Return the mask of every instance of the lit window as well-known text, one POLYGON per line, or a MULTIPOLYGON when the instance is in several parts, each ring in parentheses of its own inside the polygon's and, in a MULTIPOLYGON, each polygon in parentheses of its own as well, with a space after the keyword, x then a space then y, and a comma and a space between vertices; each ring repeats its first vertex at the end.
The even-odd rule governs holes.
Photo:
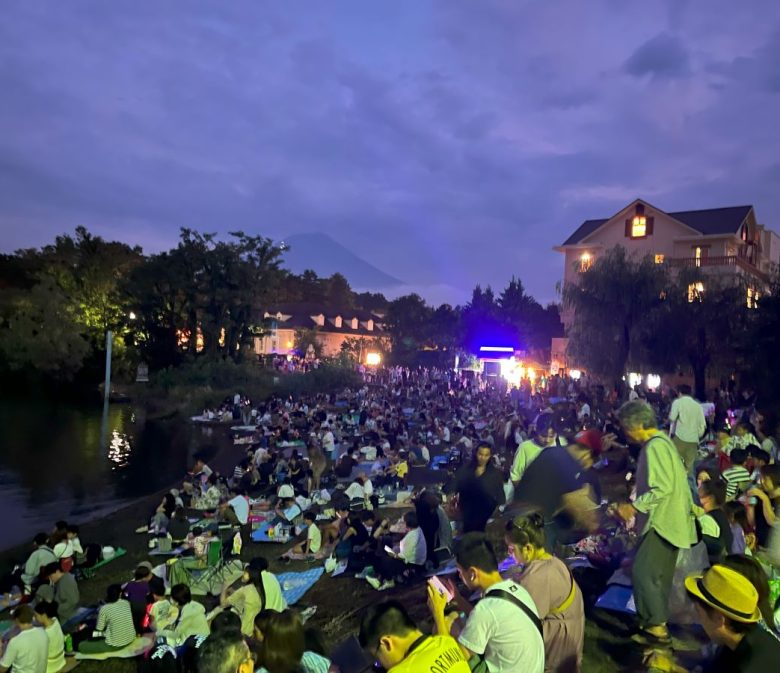
POLYGON ((747 287, 747 299, 746 303, 748 308, 754 309, 758 307, 758 301, 760 297, 760 293, 752 287, 747 287))
POLYGON ((696 268, 701 266, 702 252, 702 248, 700 247, 696 247, 694 256, 695 258, 695 264, 696 268))
POLYGON ((589 252, 583 252, 580 258, 580 271, 584 272, 591 268, 593 261, 593 259, 589 252))
POLYGON ((704 285, 700 282, 689 284, 688 289, 688 302, 691 303, 695 301, 701 301, 702 295, 704 291, 704 285))
POLYGON ((647 228, 647 218, 643 215, 637 215, 632 219, 631 226, 631 238, 640 238, 646 236, 647 228))
POLYGON ((663 254, 655 254, 655 264, 663 264, 665 260, 665 255, 663 254))

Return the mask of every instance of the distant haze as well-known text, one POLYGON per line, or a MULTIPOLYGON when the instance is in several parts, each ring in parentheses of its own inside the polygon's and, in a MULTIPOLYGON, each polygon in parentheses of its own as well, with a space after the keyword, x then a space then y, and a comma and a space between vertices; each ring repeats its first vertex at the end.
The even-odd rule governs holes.
POLYGON ((315 271, 320 277, 329 277, 338 272, 346 277, 353 289, 374 291, 383 291, 403 285, 403 281, 383 271, 360 257, 325 233, 312 232, 292 235, 284 239, 287 249, 284 254, 283 266, 295 273, 299 274, 308 269, 315 271))

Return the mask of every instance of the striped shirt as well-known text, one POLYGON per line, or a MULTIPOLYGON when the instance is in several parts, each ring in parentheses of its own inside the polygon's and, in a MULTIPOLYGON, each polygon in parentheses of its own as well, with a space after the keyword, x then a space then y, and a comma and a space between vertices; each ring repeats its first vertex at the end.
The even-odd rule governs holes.
POLYGON ((98 616, 96 631, 104 632, 106 644, 112 647, 124 647, 135 641, 136 635, 130 604, 126 599, 120 599, 115 602, 106 604, 101 607, 98 616))
POLYGON ((747 488, 750 484, 750 474, 744 466, 739 465, 735 465, 723 471, 722 477, 726 482, 727 486, 726 490, 727 494, 727 500, 733 500, 736 496, 747 488))

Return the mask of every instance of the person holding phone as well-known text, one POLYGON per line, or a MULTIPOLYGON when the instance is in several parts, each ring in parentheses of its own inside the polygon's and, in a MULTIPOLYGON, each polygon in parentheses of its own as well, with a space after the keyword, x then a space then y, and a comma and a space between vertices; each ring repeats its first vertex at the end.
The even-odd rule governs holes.
POLYGON ((425 538, 419 526, 416 514, 408 511, 403 517, 407 532, 400 542, 398 552, 386 545, 382 551, 378 553, 374 561, 375 575, 366 577, 367 582, 375 589, 382 591, 395 586, 395 579, 408 577, 423 570, 426 561, 427 551, 425 538))

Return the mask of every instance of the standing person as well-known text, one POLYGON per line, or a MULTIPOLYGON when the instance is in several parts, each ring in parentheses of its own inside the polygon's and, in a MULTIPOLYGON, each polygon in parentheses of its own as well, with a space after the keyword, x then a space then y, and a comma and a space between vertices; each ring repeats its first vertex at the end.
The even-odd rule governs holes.
MULTIPOLYGON (((498 563, 493 547, 483 533, 468 533, 456 543, 455 556, 459 575, 469 591, 480 591, 483 597, 474 607, 458 593, 451 581, 447 581, 449 590, 455 595, 453 601, 458 609, 468 615, 466 623, 457 640, 465 658, 477 657, 483 659, 490 673, 542 673, 544 669, 544 645, 541 622, 531 596, 523 587, 511 580, 504 580, 498 570, 498 563)), ((435 634, 449 635, 451 624, 443 613, 448 599, 429 583, 428 588, 428 605, 434 621, 435 634)))
POLYGON ((462 529, 464 533, 473 532, 484 532, 487 522, 499 504, 504 502, 503 476, 493 462, 493 451, 490 445, 481 441, 475 452, 471 463, 460 468, 454 477, 453 481, 446 490, 451 493, 456 493, 462 518, 462 529))
POLYGON ((670 641, 667 625, 671 587, 679 549, 689 549, 696 541, 692 496, 687 481, 686 471, 676 447, 665 433, 658 429, 655 412, 649 404, 641 400, 626 402, 618 411, 619 420, 628 439, 642 445, 637 464, 636 479, 636 498, 634 503, 617 505, 617 514, 626 521, 636 517, 636 529, 642 537, 637 549, 633 567, 633 586, 640 631, 634 638, 643 643, 668 645, 670 641))
POLYGON ((706 421, 701 404, 691 396, 691 387, 684 384, 677 387, 678 396, 672 403, 670 410, 669 417, 671 424, 670 432, 673 441, 679 452, 685 466, 689 479, 692 483, 693 470, 698 453, 699 441, 706 431, 706 421))
POLYGON ((359 633, 359 641, 362 647, 390 673, 419 673, 438 670, 445 670, 449 673, 469 673, 470 669, 466 659, 456 641, 448 634, 426 636, 415 624, 402 604, 396 601, 387 601, 368 608, 362 620, 359 633), (447 661, 447 668, 443 669, 439 664, 443 661, 447 661))
MULTIPOLYGON (((9 641, 0 659, 0 673, 7 673, 10 669, 15 673, 47 673, 48 643, 47 635, 43 628, 33 627, 33 609, 28 605, 20 605, 13 613, 14 624, 20 632, 9 641)), ((2 641, 0 641, 0 648, 2 648, 2 641)))
POLYGON ((522 477, 529 466, 545 448, 552 446, 556 443, 556 432, 553 426, 553 413, 541 413, 535 420, 531 439, 525 441, 520 444, 514 457, 510 473, 511 480, 515 486, 521 481, 522 477))
POLYGON ((545 650, 545 673, 576 673, 581 670, 585 630, 584 602, 581 591, 565 563, 548 553, 545 548, 544 519, 537 513, 526 517, 520 516, 507 523, 505 539, 510 556, 523 567, 522 573, 514 578, 531 596, 542 621, 545 650))

